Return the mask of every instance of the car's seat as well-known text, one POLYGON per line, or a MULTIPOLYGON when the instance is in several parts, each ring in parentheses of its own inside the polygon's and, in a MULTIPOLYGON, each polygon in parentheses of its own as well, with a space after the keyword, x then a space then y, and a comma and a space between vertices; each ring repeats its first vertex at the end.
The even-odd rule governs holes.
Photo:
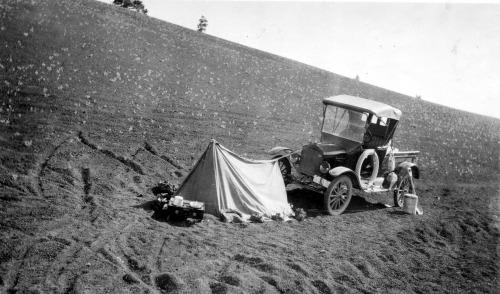
POLYGON ((371 141, 367 143, 364 143, 363 146, 366 149, 374 149, 378 147, 383 146, 385 142, 384 138, 382 136, 374 135, 373 134, 371 141))

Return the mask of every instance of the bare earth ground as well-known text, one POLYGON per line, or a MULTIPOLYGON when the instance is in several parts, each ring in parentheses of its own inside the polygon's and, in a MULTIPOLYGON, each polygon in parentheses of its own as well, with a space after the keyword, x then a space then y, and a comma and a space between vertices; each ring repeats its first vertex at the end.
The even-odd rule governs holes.
POLYGON ((499 267, 499 121, 420 101, 304 65, 92 1, 8 1, 0 6, 0 159, 0 293, 392 293, 496 293, 500 292, 499 267), (278 144, 296 148, 318 137, 321 98, 342 93, 371 97, 402 109, 404 117, 395 136, 398 148, 421 150, 422 179, 417 182, 417 192, 425 215, 413 216, 382 204, 392 204, 392 195, 357 193, 347 211, 339 216, 327 216, 321 211, 322 195, 294 185, 288 187, 288 201, 308 212, 306 221, 226 224, 207 214, 203 222, 192 226, 161 220, 151 210, 152 188, 160 179, 179 184, 213 137, 234 151, 255 159, 267 158, 265 151, 278 144), (117 37, 128 29, 128 37, 117 37))

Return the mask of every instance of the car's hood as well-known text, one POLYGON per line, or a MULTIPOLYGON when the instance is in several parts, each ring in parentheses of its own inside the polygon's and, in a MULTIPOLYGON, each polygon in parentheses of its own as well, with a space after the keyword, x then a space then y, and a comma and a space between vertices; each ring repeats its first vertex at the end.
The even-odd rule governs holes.
POLYGON ((318 148, 321 149, 321 150, 325 156, 331 156, 347 153, 347 151, 344 147, 337 144, 327 143, 317 143, 318 148))

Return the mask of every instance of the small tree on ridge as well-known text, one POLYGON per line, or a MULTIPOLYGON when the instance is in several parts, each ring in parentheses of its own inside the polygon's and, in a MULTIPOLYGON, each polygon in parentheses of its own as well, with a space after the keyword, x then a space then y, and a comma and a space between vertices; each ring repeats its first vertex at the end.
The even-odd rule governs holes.
POLYGON ((200 19, 199 20, 198 28, 198 32, 205 32, 207 25, 208 27, 208 22, 206 18, 202 15, 200 19))

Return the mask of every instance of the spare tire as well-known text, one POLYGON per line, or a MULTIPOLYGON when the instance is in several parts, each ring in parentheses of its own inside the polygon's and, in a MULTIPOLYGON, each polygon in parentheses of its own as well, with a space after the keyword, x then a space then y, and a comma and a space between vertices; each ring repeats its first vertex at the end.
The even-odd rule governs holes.
POLYGON ((357 162, 355 171, 359 179, 361 180, 361 168, 364 161, 368 156, 372 156, 372 162, 373 170, 366 187, 362 187, 363 189, 367 189, 375 180, 378 174, 379 166, 379 159, 377 154, 374 149, 367 149, 362 153, 357 162))

